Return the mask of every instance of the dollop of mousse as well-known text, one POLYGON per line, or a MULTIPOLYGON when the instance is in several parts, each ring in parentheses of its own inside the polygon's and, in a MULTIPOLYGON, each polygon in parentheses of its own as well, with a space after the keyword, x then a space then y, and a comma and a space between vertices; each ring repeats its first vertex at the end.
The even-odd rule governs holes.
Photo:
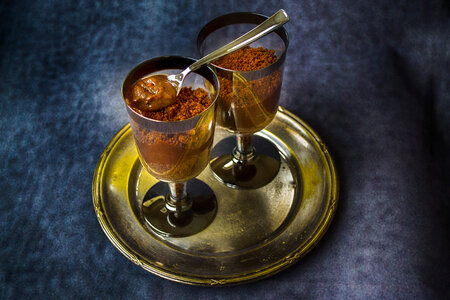
POLYGON ((130 97, 127 97, 127 101, 129 106, 142 113, 150 111, 157 111, 172 104, 177 101, 177 91, 175 86, 169 81, 165 75, 151 75, 136 82, 132 88, 130 97))

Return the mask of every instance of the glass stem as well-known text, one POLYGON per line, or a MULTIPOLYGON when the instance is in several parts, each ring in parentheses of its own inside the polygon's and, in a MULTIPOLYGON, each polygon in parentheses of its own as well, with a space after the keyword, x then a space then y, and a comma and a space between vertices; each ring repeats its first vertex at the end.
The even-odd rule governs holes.
POLYGON ((188 197, 186 189, 187 185, 187 182, 179 183, 170 182, 169 184, 170 194, 166 198, 166 205, 165 205, 168 210, 176 213, 180 213, 189 210, 192 205, 192 200, 188 197))
POLYGON ((255 154, 255 150, 253 146, 252 145, 252 135, 250 134, 238 134, 236 135, 237 141, 237 145, 233 152, 234 159, 237 163, 241 163, 241 164, 245 163, 253 158, 255 154))
POLYGON ((173 200, 178 201, 182 200, 187 197, 186 186, 187 182, 179 183, 169 182, 171 183, 168 183, 170 191, 170 196, 173 200))

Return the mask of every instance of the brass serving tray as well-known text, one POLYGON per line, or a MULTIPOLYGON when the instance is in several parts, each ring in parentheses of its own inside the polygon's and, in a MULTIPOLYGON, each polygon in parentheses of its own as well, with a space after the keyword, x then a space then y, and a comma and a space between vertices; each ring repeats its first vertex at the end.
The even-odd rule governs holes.
MULTIPOLYGON (((158 182, 141 167, 129 124, 122 128, 111 141, 100 158, 93 177, 93 201, 96 214, 102 229, 117 249, 129 259, 146 270, 159 276, 182 283, 197 285, 233 285, 257 280, 274 274, 296 262, 314 247, 326 231, 336 210, 338 195, 338 180, 332 159, 325 145, 314 131, 295 115, 280 107, 274 120, 266 128, 256 134, 275 143, 281 155, 281 166, 278 176, 266 186, 253 190, 243 190, 230 188, 216 180, 208 166, 198 177, 212 188, 217 197, 218 209, 214 221, 203 231, 192 236, 181 238, 160 237, 152 233, 140 221, 138 208, 149 188, 158 182)), ((215 143, 232 135, 219 126, 215 135, 215 143)))

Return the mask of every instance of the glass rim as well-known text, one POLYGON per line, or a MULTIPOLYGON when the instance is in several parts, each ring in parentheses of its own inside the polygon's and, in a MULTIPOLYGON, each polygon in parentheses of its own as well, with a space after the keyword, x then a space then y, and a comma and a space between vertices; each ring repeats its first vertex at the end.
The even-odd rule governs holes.
MULTIPOLYGON (((198 69, 190 73, 195 73, 202 77, 209 82, 214 86, 215 82, 215 95, 214 99, 211 99, 211 104, 204 110, 198 114, 189 118, 181 120, 169 121, 165 121, 153 119, 142 115, 137 112, 128 105, 125 99, 124 90, 125 92, 124 86, 127 80, 138 71, 142 68, 151 63, 161 61, 172 59, 186 60, 186 67, 179 67, 180 72, 182 71, 191 64, 199 60, 191 57, 175 55, 168 55, 166 56, 160 56, 151 58, 141 62, 134 67, 127 74, 122 82, 121 91, 122 100, 123 100, 126 106, 128 112, 132 112, 136 117, 149 121, 157 123, 166 124, 180 124, 184 122, 189 122, 195 119, 200 117, 205 114, 211 109, 213 109, 218 98, 220 91, 220 84, 216 73, 209 65, 204 65, 198 69), (200 73, 202 71, 211 73, 214 79, 213 83, 207 78, 200 73)), ((166 69, 162 69, 155 72, 162 71, 159 73, 148 73, 147 76, 151 74, 157 75, 158 74, 166 74, 162 72, 166 69)), ((165 70, 174 69, 179 69, 174 67, 175 68, 168 68, 165 70)))
MULTIPOLYGON (((245 24, 253 24, 258 25, 269 18, 268 16, 262 14, 251 12, 235 12, 233 13, 227 14, 219 16, 212 20, 202 27, 197 36, 197 50, 201 57, 203 55, 200 50, 203 43, 210 34, 219 29, 230 25, 245 24)), ((237 72, 243 74, 267 70, 283 63, 284 62, 289 44, 289 36, 283 25, 269 34, 276 33, 285 44, 285 48, 280 57, 273 63, 263 68, 249 71, 239 71, 218 66, 210 62, 211 65, 220 70, 231 72, 237 72)))

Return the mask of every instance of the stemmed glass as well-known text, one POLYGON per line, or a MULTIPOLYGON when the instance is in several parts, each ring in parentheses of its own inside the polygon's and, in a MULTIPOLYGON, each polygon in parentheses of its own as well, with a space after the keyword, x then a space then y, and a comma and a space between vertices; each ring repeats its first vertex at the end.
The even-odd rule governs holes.
MULTIPOLYGON (((277 112, 281 89, 284 63, 288 46, 288 36, 286 30, 282 27, 252 43, 250 47, 261 47, 271 50, 275 50, 277 61, 262 69, 247 71, 240 71, 224 68, 212 63, 212 67, 218 76, 221 87, 217 105, 217 124, 235 134, 236 138, 225 138, 214 147, 210 164, 212 170, 217 179, 228 186, 236 188, 259 188, 269 183, 278 173, 280 165, 280 159, 278 150, 272 143, 261 137, 253 134, 263 129, 272 121, 277 112)), ((267 16, 251 13, 234 13, 218 17, 203 27, 197 38, 197 45, 201 56, 227 43, 248 30, 266 20, 267 16)))
MULTIPOLYGON (((211 223, 215 216, 217 208, 216 199, 212 190, 204 182, 193 178, 200 174, 209 162, 215 127, 215 106, 219 88, 218 80, 215 74, 209 67, 203 66, 188 76, 185 81, 185 86, 190 86, 194 89, 201 88, 207 92, 212 103, 206 110, 191 118, 179 121, 160 121, 148 118, 126 105, 128 115, 141 163, 149 173, 160 181, 149 189, 143 201, 141 211, 143 223, 147 225, 156 233, 160 235, 179 237, 192 235, 204 229, 211 223)), ((150 59, 138 65, 128 74, 123 83, 122 94, 125 101, 130 95, 133 86, 137 81, 150 75, 159 74, 176 74, 196 61, 190 58, 175 56, 167 56, 150 59)))

